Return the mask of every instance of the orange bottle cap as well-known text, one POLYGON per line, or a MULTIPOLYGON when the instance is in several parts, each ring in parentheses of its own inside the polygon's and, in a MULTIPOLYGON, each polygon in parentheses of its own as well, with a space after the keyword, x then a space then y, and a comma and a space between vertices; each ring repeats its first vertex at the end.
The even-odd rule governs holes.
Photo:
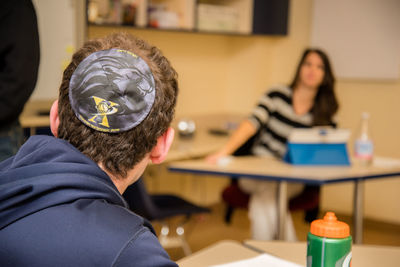
POLYGON ((345 223, 337 220, 337 218, 333 212, 327 212, 324 217, 323 219, 314 220, 311 224, 311 226, 310 230, 311 234, 322 237, 333 238, 345 238, 349 236, 350 236, 350 230, 349 226, 345 223))

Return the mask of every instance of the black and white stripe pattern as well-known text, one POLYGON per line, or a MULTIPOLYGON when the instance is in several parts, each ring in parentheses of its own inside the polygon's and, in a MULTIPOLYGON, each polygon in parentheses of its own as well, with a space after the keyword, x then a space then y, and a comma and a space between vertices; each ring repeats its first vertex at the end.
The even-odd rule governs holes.
POLYGON ((254 109, 249 119, 254 125, 260 133, 252 148, 252 153, 256 155, 274 155, 279 157, 283 157, 286 151, 286 145, 288 137, 293 128, 308 128, 312 127, 313 117, 310 112, 300 116, 295 113, 292 103, 292 89, 282 86, 281 87, 277 87, 269 91, 260 99, 258 104, 254 109))

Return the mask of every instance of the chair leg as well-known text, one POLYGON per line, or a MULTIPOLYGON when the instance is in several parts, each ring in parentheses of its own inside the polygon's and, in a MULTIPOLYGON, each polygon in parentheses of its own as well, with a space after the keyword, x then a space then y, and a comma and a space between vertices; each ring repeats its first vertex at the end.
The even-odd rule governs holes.
POLYGON ((192 252, 189 245, 186 240, 184 234, 184 230, 183 226, 178 226, 176 230, 177 235, 180 237, 181 244, 183 251, 185 255, 186 256, 187 256, 193 253, 192 252))
POLYGON ((225 218, 225 220, 224 218, 226 224, 230 224, 231 223, 231 219, 234 209, 232 206, 228 205, 226 209, 225 218))
POLYGON ((168 236, 169 232, 169 226, 167 224, 163 223, 162 222, 161 235, 164 236, 168 236))
POLYGON ((186 240, 185 235, 185 231, 183 225, 186 221, 185 219, 182 223, 177 226, 176 231, 177 236, 170 236, 169 234, 170 230, 169 229, 169 225, 165 222, 161 222, 162 225, 159 240, 161 244, 164 248, 181 247, 185 255, 186 256, 190 255, 192 252, 188 243, 186 240))
POLYGON ((162 225, 160 233, 159 240, 161 244, 164 248, 169 247, 170 247, 169 236, 169 227, 167 223, 163 222, 161 222, 162 225))

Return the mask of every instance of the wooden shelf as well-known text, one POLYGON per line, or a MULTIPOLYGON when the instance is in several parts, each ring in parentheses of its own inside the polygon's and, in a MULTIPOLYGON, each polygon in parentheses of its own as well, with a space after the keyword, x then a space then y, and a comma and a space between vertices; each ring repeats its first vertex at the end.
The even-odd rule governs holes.
POLYGON ((245 35, 261 34, 264 35, 286 35, 287 33, 289 0, 128 0, 112 1, 113 5, 109 4, 109 0, 88 0, 88 11, 89 25, 112 26, 127 26, 139 28, 147 28, 161 30, 168 30, 201 33, 234 34, 245 35), (134 10, 134 19, 127 24, 122 17, 115 16, 119 13, 122 16, 127 9, 127 3, 131 3, 130 10, 134 10), (105 7, 110 10, 104 11, 105 7))

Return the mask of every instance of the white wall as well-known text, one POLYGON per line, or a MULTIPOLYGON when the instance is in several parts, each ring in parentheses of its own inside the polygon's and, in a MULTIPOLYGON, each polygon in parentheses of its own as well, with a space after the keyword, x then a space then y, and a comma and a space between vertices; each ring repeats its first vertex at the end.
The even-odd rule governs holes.
POLYGON ((77 40, 76 35, 76 4, 74 0, 33 0, 38 19, 40 42, 40 47, 41 55, 38 81, 31 99, 53 99, 57 98, 63 70, 70 61, 71 56, 75 49, 77 40))
POLYGON ((313 11, 313 21, 311 43, 328 50, 336 71, 337 77, 342 78, 381 79, 386 79, 397 80, 400 76, 400 0, 394 0, 314 0, 313 11))

